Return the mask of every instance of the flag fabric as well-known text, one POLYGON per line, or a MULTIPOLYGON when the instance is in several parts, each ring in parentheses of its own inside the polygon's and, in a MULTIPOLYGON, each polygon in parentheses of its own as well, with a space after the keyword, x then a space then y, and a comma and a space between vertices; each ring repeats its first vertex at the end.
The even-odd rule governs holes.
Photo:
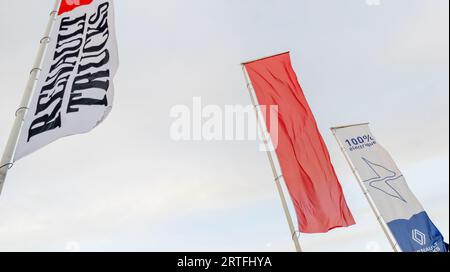
POLYGON ((33 94, 29 103, 20 134, 14 158, 15 161, 62 137, 89 132, 106 118, 112 107, 114 94, 113 85, 113 78, 118 68, 118 55, 116 38, 114 26, 114 12, 112 0, 62 0, 51 33, 47 38, 48 44, 41 64, 39 76, 33 89, 33 94))
MULTIPOLYGON (((334 228, 345 227, 355 224, 354 219, 347 205, 342 189, 332 165, 328 150, 320 133, 314 117, 301 88, 298 82, 297 77, 292 67, 289 52, 275 56, 244 64, 260 105, 269 108, 273 106, 278 106, 278 131, 276 151, 285 182, 293 202, 296 213, 300 231, 304 233, 325 233, 334 228)), ((266 118, 267 127, 270 131, 270 118, 266 118)))
POLYGON ((446 251, 444 240, 442 235, 433 223, 418 200, 407 185, 405 178, 389 154, 377 141, 370 130, 369 125, 365 124, 341 128, 335 128, 333 130, 345 153, 353 165, 364 186, 393 235, 401 249, 406 252, 439 252, 446 251))
POLYGON ((81 6, 92 4, 93 0, 63 0, 58 11, 58 15, 60 15, 66 12, 69 12, 81 6))

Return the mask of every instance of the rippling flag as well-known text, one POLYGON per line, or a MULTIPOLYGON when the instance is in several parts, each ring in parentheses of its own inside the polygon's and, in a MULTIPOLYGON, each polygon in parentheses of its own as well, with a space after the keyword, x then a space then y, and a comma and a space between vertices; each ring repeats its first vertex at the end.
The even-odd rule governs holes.
MULTIPOLYGON (((348 207, 341 187, 330 159, 329 153, 317 126, 315 119, 297 79, 296 75, 292 67, 289 53, 275 56, 244 64, 260 105, 268 107, 278 105, 278 135, 276 151, 283 175, 285 181, 296 211, 300 231, 304 233, 323 233, 335 228, 349 226, 356 223, 348 207)), ((266 119, 267 128, 271 127, 269 118, 266 119)))
POLYGON ((114 23, 113 0, 63 0, 60 5, 49 36, 43 39, 47 44, 36 83, 33 88, 31 96, 20 132, 14 157, 15 161, 62 137, 89 132, 104 120, 112 108, 114 95, 113 80, 118 64, 118 56, 114 23))
POLYGON ((377 209, 402 251, 409 252, 444 252, 448 251, 442 235, 431 220, 418 200, 408 186, 405 178, 387 151, 380 145, 371 132, 368 124, 334 128, 332 129, 358 177, 370 196, 377 209))

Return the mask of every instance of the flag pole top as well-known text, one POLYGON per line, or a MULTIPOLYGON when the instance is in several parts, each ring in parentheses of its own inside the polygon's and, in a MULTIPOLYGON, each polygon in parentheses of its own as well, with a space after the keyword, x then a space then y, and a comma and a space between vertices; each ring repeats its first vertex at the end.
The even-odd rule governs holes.
POLYGON ((361 126, 368 125, 371 123, 366 122, 368 123, 363 123, 355 124, 340 126, 332 127, 329 129, 333 131, 334 130, 342 129, 352 127, 361 126))
POLYGON ((270 58, 290 53, 290 51, 287 51, 280 53, 264 57, 252 60, 247 61, 240 64, 243 66, 247 64, 252 63, 258 61, 264 60, 270 58))

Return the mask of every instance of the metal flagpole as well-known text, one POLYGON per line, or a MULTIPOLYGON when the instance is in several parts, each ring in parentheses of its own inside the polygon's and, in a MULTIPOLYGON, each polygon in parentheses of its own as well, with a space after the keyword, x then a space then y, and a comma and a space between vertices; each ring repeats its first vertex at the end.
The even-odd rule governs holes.
MULTIPOLYGON (((264 141, 267 152, 266 152, 270 163, 274 178, 277 188, 282 204, 292 237, 291 237, 294 243, 295 248, 297 252, 302 252, 302 250, 296 230, 294 225, 293 220, 290 214, 288 204, 285 197, 281 183, 281 179, 283 176, 278 174, 272 154, 269 150, 269 141, 265 138, 264 141)), ((244 64, 242 64, 242 67, 247 84, 248 90, 253 104, 256 110, 259 127, 264 135, 268 135, 264 132, 267 132, 267 128, 263 120, 260 115, 262 113, 257 108, 257 102, 254 93, 253 94, 254 89, 244 64)))
POLYGON ((41 40, 39 49, 24 92, 22 98, 20 105, 15 114, 15 120, 11 131, 2 157, 0 161, 0 194, 1 194, 8 171, 12 167, 14 163, 13 159, 24 118, 28 109, 28 105, 33 93, 32 92, 36 81, 41 70, 40 66, 47 46, 50 40, 49 36, 57 16, 59 4, 61 0, 55 0, 54 7, 50 15, 46 28, 44 36, 41 40))
POLYGON ((331 130, 344 156, 360 186, 362 191, 370 205, 370 206, 378 221, 392 248, 395 252, 399 252, 399 249, 397 247, 397 243, 384 221, 382 217, 368 191, 365 187, 362 179, 344 148, 344 147, 338 138, 336 134, 336 130, 339 129, 356 126, 364 125, 368 125, 368 123, 363 124, 359 124, 346 126, 336 127, 331 128, 331 130))

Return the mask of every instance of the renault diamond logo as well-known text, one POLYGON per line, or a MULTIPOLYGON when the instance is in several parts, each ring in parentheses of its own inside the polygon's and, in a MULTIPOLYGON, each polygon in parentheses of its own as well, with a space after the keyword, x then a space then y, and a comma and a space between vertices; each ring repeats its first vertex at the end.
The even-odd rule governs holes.
POLYGON ((415 228, 412 232, 412 239, 417 243, 422 246, 424 246, 426 243, 426 238, 425 234, 420 231, 416 229, 415 228))

